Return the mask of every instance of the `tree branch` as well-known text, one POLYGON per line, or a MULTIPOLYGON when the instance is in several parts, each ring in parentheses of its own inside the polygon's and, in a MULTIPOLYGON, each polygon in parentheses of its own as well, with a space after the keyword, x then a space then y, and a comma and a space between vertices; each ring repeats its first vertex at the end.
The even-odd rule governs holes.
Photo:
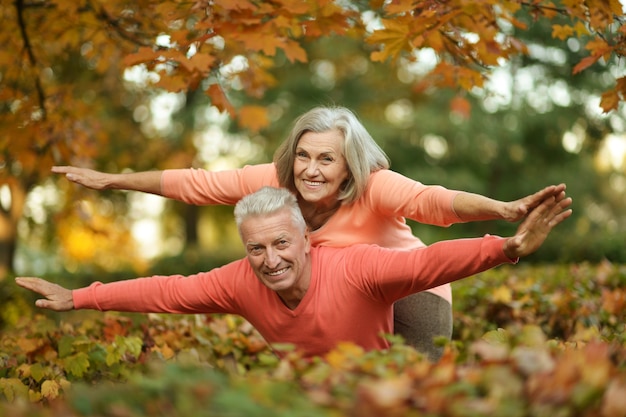
POLYGON ((17 13, 18 24, 21 36, 24 44, 24 48, 26 52, 31 66, 34 72, 34 83, 42 113, 42 119, 45 120, 47 116, 45 104, 46 99, 42 85, 36 69, 37 65, 37 61, 27 33, 24 15, 25 5, 23 0, 15 0, 15 5, 17 13))

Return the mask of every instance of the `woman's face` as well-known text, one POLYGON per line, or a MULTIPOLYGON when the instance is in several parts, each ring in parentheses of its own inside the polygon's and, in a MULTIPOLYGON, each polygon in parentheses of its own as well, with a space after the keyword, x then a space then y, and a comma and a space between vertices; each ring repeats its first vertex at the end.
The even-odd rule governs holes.
POLYGON ((296 147, 294 166, 294 175, 295 187, 303 199, 307 202, 322 206, 332 206, 336 204, 338 195, 344 182, 348 177, 348 168, 342 151, 344 138, 341 132, 336 130, 332 130, 323 133, 309 132, 302 135, 296 147))

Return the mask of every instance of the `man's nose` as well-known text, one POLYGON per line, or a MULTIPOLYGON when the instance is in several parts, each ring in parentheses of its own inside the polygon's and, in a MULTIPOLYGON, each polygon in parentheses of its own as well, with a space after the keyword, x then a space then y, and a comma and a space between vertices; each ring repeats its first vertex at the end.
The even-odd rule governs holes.
POLYGON ((267 268, 273 269, 277 267, 280 263, 281 259, 277 252, 275 250, 269 249, 266 252, 266 253, 264 262, 267 268))

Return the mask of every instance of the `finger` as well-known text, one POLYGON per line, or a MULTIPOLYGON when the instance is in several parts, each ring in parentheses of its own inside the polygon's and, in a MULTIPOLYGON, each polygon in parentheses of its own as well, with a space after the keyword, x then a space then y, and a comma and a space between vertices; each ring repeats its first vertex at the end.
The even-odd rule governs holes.
POLYGON ((550 222, 550 227, 553 227, 557 225, 566 219, 570 217, 572 213, 571 209, 564 211, 553 218, 550 222))
POLYGON ((39 299, 35 301, 35 306, 41 308, 52 309, 51 306, 52 301, 45 299, 39 299))
POLYGON ((71 169, 73 167, 69 166, 54 166, 51 168, 51 172, 56 173, 63 173, 61 174, 68 173, 71 169))
POLYGON ((19 286, 32 291, 39 292, 37 288, 39 287, 38 278, 28 277, 17 277, 15 280, 16 284, 19 286))
POLYGON ((550 227, 554 227, 560 223, 564 220, 570 217, 573 212, 572 209, 567 209, 572 203, 572 198, 567 198, 560 201, 552 210, 552 216, 549 222, 550 227))
POLYGON ((68 311, 70 308, 62 302, 45 299, 39 299, 35 301, 35 306, 39 308, 49 309, 55 311, 68 311))
POLYGON ((522 200, 521 208, 525 208, 524 214, 528 212, 536 207, 544 200, 559 193, 558 186, 551 185, 533 194, 522 200))
POLYGON ((542 200, 529 214, 528 219, 533 222, 545 217, 550 211, 556 203, 555 197, 551 196, 553 197, 548 197, 542 200))

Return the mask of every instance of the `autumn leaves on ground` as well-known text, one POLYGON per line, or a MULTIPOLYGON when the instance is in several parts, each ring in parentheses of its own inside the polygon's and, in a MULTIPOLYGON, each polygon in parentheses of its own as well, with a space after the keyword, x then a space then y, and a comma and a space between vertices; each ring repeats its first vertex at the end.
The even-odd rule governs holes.
POLYGON ((279 362, 250 325, 236 317, 173 316, 85 312, 59 316, 21 314, 15 325, 4 330, 0 343, 0 411, 12 416, 123 416, 174 415, 185 417, 230 415, 274 416, 419 416, 590 416, 613 417, 626 416, 626 267, 603 263, 598 265, 580 264, 565 266, 516 266, 499 268, 455 284, 455 334, 444 357, 436 365, 428 362, 412 349, 397 341, 389 352, 365 352, 353 345, 342 345, 323 358, 304 360, 292 353, 279 362))
MULTIPOLYGON (((145 170, 188 167, 199 160, 191 114, 205 114, 200 105, 209 105, 232 117, 232 127, 247 131, 269 156, 287 130, 288 113, 309 105, 299 100, 351 102, 368 123, 383 126, 375 136, 393 156, 394 167, 433 166, 433 171, 412 172, 421 181, 461 178, 466 184, 516 189, 519 178, 533 190, 531 177, 552 178, 576 173, 571 188, 594 190, 580 221, 571 223, 573 233, 562 246, 569 255, 623 256, 623 238, 606 239, 607 230, 620 230, 607 202, 620 209, 624 196, 584 170, 594 164, 563 149, 558 138, 578 130, 592 151, 607 128, 583 109, 550 102, 548 106, 569 112, 547 113, 528 107, 476 117, 485 99, 471 94, 485 85, 490 71, 509 61, 513 73, 529 65, 542 69, 537 78, 557 87, 572 82, 571 95, 605 113, 616 112, 626 97, 626 78, 622 72, 626 38, 622 4, 618 0, 522 1, 262 1, 32 1, 1 2, 0 67, 2 107, 0 114, 0 343, 0 416, 23 417, 56 416, 339 416, 581 416, 626 417, 626 268, 608 263, 502 267, 454 285, 455 332, 444 359, 433 365, 398 341, 389 352, 364 352, 351 345, 340 346, 326 357, 307 362, 292 354, 279 362, 249 325, 234 317, 131 315, 76 312, 65 315, 43 315, 9 283, 17 247, 28 247, 26 263, 45 262, 34 248, 53 242, 54 252, 70 252, 73 262, 139 267, 129 248, 129 232, 115 226, 125 224, 119 193, 102 205, 113 220, 89 209, 91 200, 103 201, 107 194, 90 195, 64 185, 63 211, 38 217, 26 209, 27 196, 48 186, 52 164, 94 164, 95 168, 145 170), (158 131, 147 116, 156 92, 178 93, 187 99, 171 130, 158 131), (425 136, 458 138, 446 158, 435 160, 416 145, 425 136), (376 118, 398 103, 410 103, 410 113, 421 116, 416 126, 397 126, 376 118), (425 73, 392 84, 393 75, 415 63, 423 50, 432 52, 436 64, 425 73), (315 89, 301 89, 315 65, 332 63, 332 78, 315 89), (132 83, 122 75, 142 68, 145 78, 132 83), (551 62, 558 45, 566 59, 551 62), (333 47, 318 51, 321 39, 333 47), (477 132, 461 120, 477 122, 477 132), (436 120, 428 110, 447 116, 436 120), (531 47, 549 54, 529 54, 531 47), (568 165, 575 157, 581 159, 580 165, 568 165), (548 166, 562 167, 556 176, 548 166), (434 101, 450 96, 445 105, 434 101)), ((614 175, 611 183, 623 184, 623 174, 614 175)), ((187 210, 175 223, 192 218, 187 210)))

